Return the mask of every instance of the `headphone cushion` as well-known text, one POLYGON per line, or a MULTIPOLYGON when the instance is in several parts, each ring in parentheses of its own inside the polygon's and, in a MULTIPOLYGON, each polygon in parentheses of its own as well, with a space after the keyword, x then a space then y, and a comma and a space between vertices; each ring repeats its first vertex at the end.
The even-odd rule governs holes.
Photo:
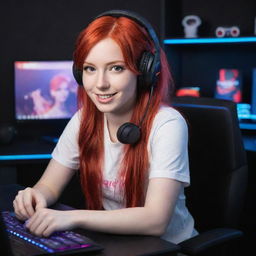
POLYGON ((117 137, 120 142, 124 144, 134 144, 139 141, 139 140, 141 136, 141 131, 139 127, 133 123, 127 122, 120 126, 117 132, 117 137))
POLYGON ((139 66, 139 69, 141 73, 141 75, 139 78, 140 83, 143 84, 144 84, 145 87, 149 87, 151 86, 153 81, 153 77, 155 76, 155 71, 153 67, 155 56, 155 55, 148 51, 144 52, 141 58, 139 66))

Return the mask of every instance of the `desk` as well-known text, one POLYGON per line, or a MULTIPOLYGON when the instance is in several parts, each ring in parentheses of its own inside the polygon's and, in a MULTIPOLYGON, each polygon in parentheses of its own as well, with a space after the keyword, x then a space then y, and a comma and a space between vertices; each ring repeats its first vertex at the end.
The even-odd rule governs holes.
POLYGON ((40 162, 40 163, 49 161, 51 157, 51 153, 53 150, 56 144, 54 143, 48 142, 39 138, 30 139, 22 138, 16 138, 12 143, 5 145, 0 145, 0 164, 3 165, 10 165, 28 162, 33 163, 40 162))
MULTIPOLYGON (((166 255, 170 256, 176 254, 179 248, 177 245, 168 242, 161 239, 157 237, 149 236, 127 235, 114 235, 91 231, 87 230, 84 230, 81 232, 103 246, 105 250, 92 255, 99 256, 126 256, 145 255, 166 255)), ((14 184, 10 185, 6 185, 0 186, 0 194, 1 202, 0 209, 12 211, 13 209, 12 202, 18 190, 22 188, 19 185, 14 184)), ((70 209, 69 207, 61 204, 56 204, 55 208, 63 210, 70 209)))
POLYGON ((36 138, 16 138, 12 143, 5 145, 0 145, 0 184, 19 183, 18 177, 19 173, 18 172, 19 167, 23 167, 27 164, 28 165, 44 165, 46 166, 49 161, 51 157, 51 153, 55 146, 55 144, 41 139, 40 137, 36 138))

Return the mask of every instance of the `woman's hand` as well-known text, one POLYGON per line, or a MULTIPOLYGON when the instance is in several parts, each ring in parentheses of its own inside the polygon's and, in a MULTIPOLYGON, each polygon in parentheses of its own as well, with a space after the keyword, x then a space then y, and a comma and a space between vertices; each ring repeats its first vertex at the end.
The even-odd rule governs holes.
POLYGON ((17 218, 24 221, 28 219, 32 216, 33 216, 36 210, 43 208, 45 208, 47 205, 46 201, 43 195, 37 190, 29 187, 25 189, 20 191, 19 191, 13 202, 14 210, 17 218))
POLYGON ((42 208, 37 210, 33 216, 26 222, 26 228, 28 228, 30 232, 38 236, 42 236, 46 237, 50 236, 53 232, 73 229, 75 225, 72 216, 72 212, 75 212, 73 211, 62 211, 49 209, 45 208, 42 208))

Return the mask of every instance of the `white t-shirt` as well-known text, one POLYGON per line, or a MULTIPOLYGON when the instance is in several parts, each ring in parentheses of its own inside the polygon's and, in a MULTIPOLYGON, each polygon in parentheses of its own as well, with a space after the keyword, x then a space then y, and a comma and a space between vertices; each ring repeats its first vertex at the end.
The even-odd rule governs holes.
MULTIPOLYGON (((194 228, 194 221, 185 204, 184 187, 188 186, 190 182, 187 145, 188 141, 188 134, 186 122, 179 112, 170 107, 162 106, 154 119, 148 143, 149 161, 150 165, 149 172, 149 179, 156 178, 170 178, 182 182, 182 188, 179 194, 173 214, 167 229, 162 238, 174 243, 178 243, 197 234, 194 228)), ((120 189, 120 182, 118 179, 118 172, 121 159, 123 146, 120 142, 113 143, 110 139, 108 130, 105 119, 104 124, 104 151, 103 188, 103 206, 105 210, 110 210, 124 208, 125 204, 122 200, 122 192, 120 189)), ((77 141, 80 123, 78 111, 69 122, 59 140, 51 156, 63 165, 73 169, 79 169, 79 151, 77 141)))

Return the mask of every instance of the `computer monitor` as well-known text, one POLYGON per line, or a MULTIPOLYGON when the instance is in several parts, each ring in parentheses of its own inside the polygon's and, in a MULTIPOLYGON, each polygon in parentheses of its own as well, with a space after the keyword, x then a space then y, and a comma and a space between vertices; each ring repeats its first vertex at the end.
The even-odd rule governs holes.
POLYGON ((70 119, 77 110, 77 84, 73 77, 72 70, 73 61, 15 61, 14 66, 15 80, 14 84, 15 90, 15 117, 17 121, 36 120, 70 119))

